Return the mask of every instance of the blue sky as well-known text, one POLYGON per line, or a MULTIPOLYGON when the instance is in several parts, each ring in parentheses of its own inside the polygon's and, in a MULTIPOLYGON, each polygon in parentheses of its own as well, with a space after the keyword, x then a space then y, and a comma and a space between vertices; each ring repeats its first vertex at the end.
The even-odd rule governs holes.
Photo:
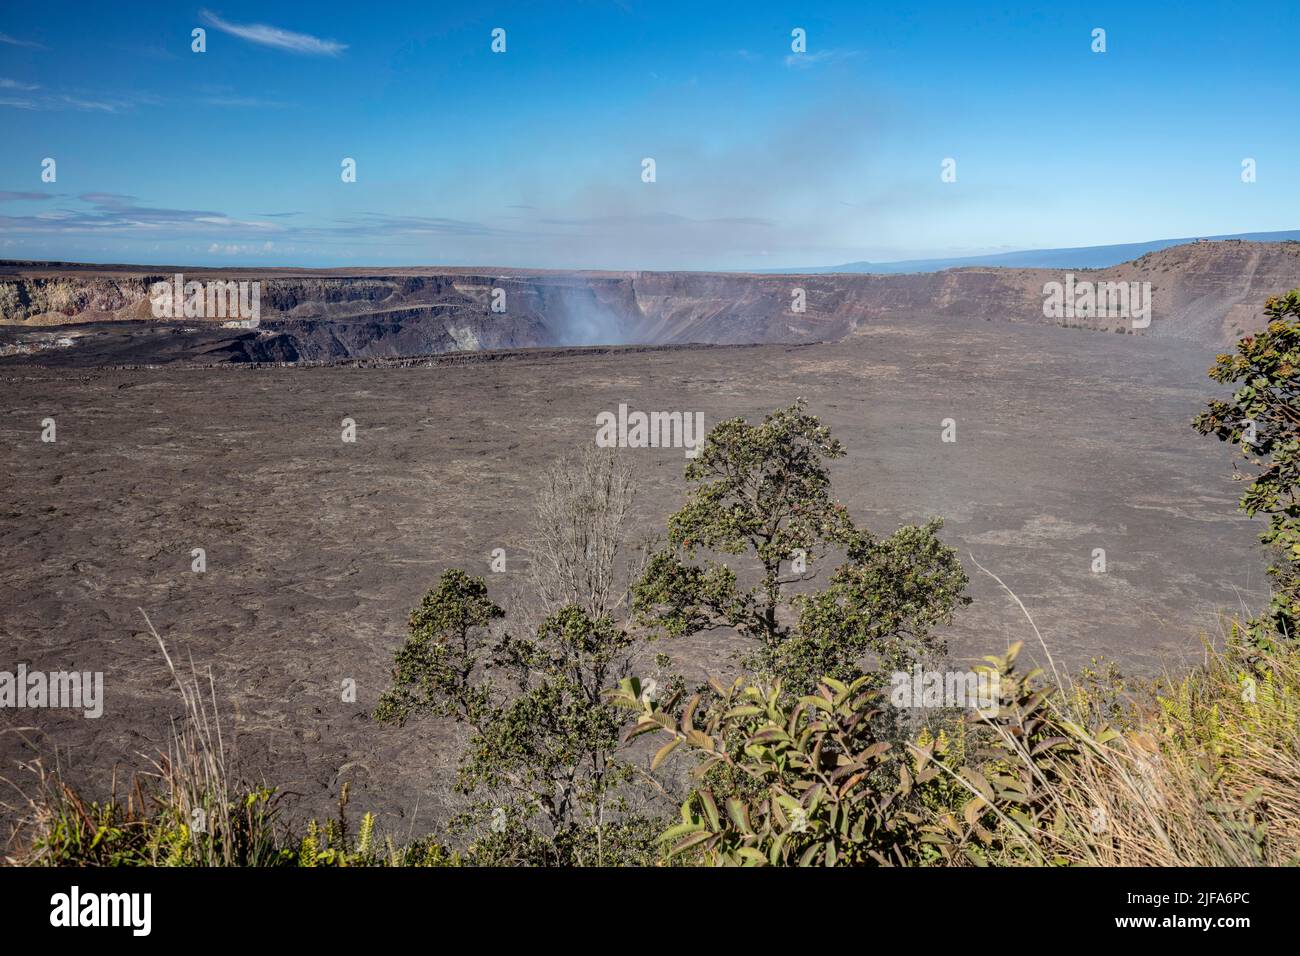
POLYGON ((1300 32, 1300 4, 1290 0, 1237 3, 699 3, 256 3, 213 0, 205 6, 171 3, 6 5, 0 20, 0 257, 185 264, 350 265, 450 264, 623 269, 753 269, 946 256, 1300 228, 1300 89, 1287 43, 1300 32), (193 28, 206 28, 207 52, 191 52, 193 28), (357 160, 357 182, 341 182, 344 157, 357 160), (806 30, 807 52, 792 53, 791 30, 806 30), (491 52, 491 30, 506 30, 506 53, 491 52), (1257 182, 1240 181, 1245 158, 1256 160, 1257 182), (1090 50, 1096 27, 1106 29, 1106 53, 1090 50), (956 182, 940 181, 945 158, 956 159, 956 182), (56 159, 56 182, 40 179, 45 157, 56 159), (656 162, 656 182, 641 181, 645 157, 656 162))

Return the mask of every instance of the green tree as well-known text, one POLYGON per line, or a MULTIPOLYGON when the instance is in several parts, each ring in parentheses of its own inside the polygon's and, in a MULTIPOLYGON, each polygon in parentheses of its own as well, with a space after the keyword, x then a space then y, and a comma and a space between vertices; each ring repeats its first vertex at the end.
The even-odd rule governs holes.
POLYGON ((1268 612, 1248 624, 1251 641, 1263 651, 1275 648, 1278 642, 1294 643, 1300 614, 1300 428, 1300 288, 1268 300, 1265 311, 1270 323, 1262 333, 1241 338, 1234 354, 1220 354, 1208 375, 1217 382, 1238 385, 1230 401, 1214 400, 1193 423, 1197 431, 1240 446, 1242 455, 1257 470, 1238 507, 1249 515, 1268 514, 1270 523, 1260 539, 1276 556, 1269 569, 1274 589, 1268 612))
POLYGON ((449 717, 469 727, 470 735, 458 767, 457 789, 480 797, 454 822, 457 829, 481 834, 470 853, 477 862, 573 865, 608 863, 650 852, 653 831, 639 825, 621 791, 634 769, 619 756, 621 719, 602 692, 628 672, 633 639, 606 617, 593 619, 582 609, 570 604, 544 620, 533 638, 495 637, 491 627, 505 612, 488 599, 484 581, 451 568, 412 613, 409 638, 397 652, 392 688, 382 695, 375 717, 399 725, 418 715, 449 717))
POLYGON ((944 523, 938 517, 922 525, 904 526, 882 540, 864 537, 848 550, 848 561, 834 572, 827 588, 814 594, 797 596, 793 601, 799 615, 796 628, 782 650, 783 672, 796 676, 802 688, 811 688, 814 675, 834 675, 843 680, 852 677, 851 666, 873 653, 882 672, 906 670, 920 657, 943 651, 942 643, 933 638, 933 628, 950 621, 955 607, 970 601, 963 593, 969 582, 954 552, 937 537, 944 523))
POLYGON ((752 640, 756 646, 744 665, 783 682, 788 693, 808 693, 821 675, 847 681, 859 676, 865 656, 874 653, 882 664, 901 665, 942 648, 931 629, 950 620, 968 582, 954 551, 938 541, 939 521, 903 528, 881 541, 855 526, 844 506, 833 499, 825 460, 844 457, 844 448, 800 400, 752 426, 739 418, 721 422, 711 430, 698 457, 688 464, 685 477, 695 484, 683 508, 669 518, 668 546, 652 555, 633 592, 636 620, 676 637, 726 627, 752 640), (847 557, 821 593, 797 594, 794 589, 816 577, 814 565, 837 551, 847 557), (745 556, 752 560, 752 585, 744 586, 723 555, 745 556))
POLYGON ((464 857, 470 862, 571 864, 643 862, 654 857, 653 798, 627 786, 635 767, 620 750, 618 716, 602 692, 630 672, 632 661, 645 650, 612 616, 627 599, 627 577, 616 565, 624 544, 624 523, 636 490, 629 464, 614 453, 589 448, 559 461, 539 482, 523 593, 512 601, 512 617, 489 598, 484 580, 448 569, 411 615, 409 637, 396 653, 392 687, 381 698, 375 717, 399 724, 420 715, 452 719, 467 729, 468 739, 458 765, 457 789, 468 797, 468 808, 453 819, 452 828, 459 836, 473 835, 464 857))
POLYGON ((481 661, 481 650, 490 638, 489 626, 506 615, 504 610, 488 599, 486 586, 482 578, 472 578, 457 568, 444 571, 437 586, 425 594, 420 605, 410 613, 408 638, 395 655, 394 687, 383 694, 375 714, 378 720, 402 724, 414 714, 425 713, 442 717, 453 717, 474 727, 486 722, 494 713, 490 685, 477 686, 473 681, 481 661))

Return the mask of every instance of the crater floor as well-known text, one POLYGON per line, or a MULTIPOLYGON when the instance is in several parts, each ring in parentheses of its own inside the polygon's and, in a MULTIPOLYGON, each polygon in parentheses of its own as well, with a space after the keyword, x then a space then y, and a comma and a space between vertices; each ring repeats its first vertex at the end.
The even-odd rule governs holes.
MULTIPOLYGON (((1230 450, 1193 432, 1188 422, 1216 387, 1204 376, 1213 352, 1187 342, 952 319, 877 325, 835 344, 516 355, 502 360, 403 368, 2 369, 0 448, 6 480, 0 494, 0 662, 105 672, 105 715, 96 721, 59 711, 0 711, 0 777, 30 786, 14 764, 38 751, 75 781, 107 788, 115 767, 119 783, 162 745, 178 701, 138 608, 144 608, 182 661, 213 670, 225 721, 236 732, 240 766, 296 794, 295 812, 329 813, 342 780, 352 780, 355 808, 379 810, 385 823, 423 829, 440 817, 455 755, 451 731, 434 723, 382 728, 367 717, 386 681, 408 612, 445 566, 485 574, 497 600, 506 603, 538 474, 594 437, 596 414, 618 409, 704 412, 706 426, 735 415, 756 418, 803 395, 849 450, 832 468, 837 494, 858 521, 879 532, 938 513, 971 574, 973 602, 949 633, 954 658, 970 661, 1023 638, 1027 652, 1043 657, 1020 610, 971 560, 998 574, 1027 606, 1059 664, 1073 666, 1104 653, 1133 673, 1175 668, 1198 655, 1202 635, 1218 636, 1221 610, 1262 604, 1266 589, 1257 525, 1236 513, 1230 450), (507 551, 507 573, 489 574, 489 553, 507 551), (341 681, 356 680, 357 703, 340 702, 341 681), (357 423, 356 444, 339 440, 344 417, 357 423), (57 422, 57 443, 41 443, 41 421, 57 422), (206 550, 206 573, 191 572, 193 548, 206 550), (1107 572, 1090 571, 1096 547, 1106 549, 1107 572), (945 418, 956 420, 956 443, 940 441, 945 418)), ((634 515, 640 530, 660 529, 685 492, 680 449, 630 450, 641 484, 634 515)), ((662 646, 694 673, 731 673, 735 646, 716 635, 662 646)))

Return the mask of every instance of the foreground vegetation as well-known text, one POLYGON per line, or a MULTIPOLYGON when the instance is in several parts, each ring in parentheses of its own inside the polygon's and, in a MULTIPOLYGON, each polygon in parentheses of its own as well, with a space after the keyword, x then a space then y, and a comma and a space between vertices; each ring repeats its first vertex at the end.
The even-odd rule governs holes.
POLYGON ((336 819, 291 828, 274 791, 237 785, 225 757, 212 682, 172 669, 185 710, 168 750, 125 796, 94 803, 51 776, 40 776, 12 862, 48 865, 425 866, 525 865, 1290 865, 1300 863, 1300 596, 1300 404, 1294 382, 1300 363, 1300 289, 1268 303, 1269 327, 1217 361, 1211 377, 1238 387, 1230 401, 1213 401, 1194 427, 1237 445, 1255 471, 1240 506, 1271 519, 1262 541, 1272 554, 1273 599, 1267 613, 1228 627, 1191 673, 1149 681, 1127 681, 1114 665, 1097 662, 1074 676, 1025 667, 1018 643, 982 664, 998 699, 982 710, 899 710, 885 692, 890 672, 944 664, 947 650, 936 631, 965 603, 966 577, 937 520, 879 537, 858 526, 832 496, 826 463, 844 450, 800 401, 752 425, 738 419, 716 425, 685 474, 692 487, 661 542, 631 548, 624 531, 636 487, 620 459, 591 451, 547 475, 537 503, 527 594, 508 612, 489 597, 485 581, 451 568, 416 608, 375 719, 415 730, 427 719, 450 720, 462 729, 458 811, 440 832, 410 842, 380 834, 370 813, 352 823, 344 787, 336 819), (676 640, 716 629, 742 641, 741 678, 690 687, 670 656, 676 640), (616 564, 629 551, 644 557, 628 569, 616 564), (838 561, 819 589, 818 572, 838 561))
MULTIPOLYGON (((691 793, 674 820, 615 822, 603 829, 607 863, 1013 865, 1293 865, 1300 861, 1300 655, 1293 650, 1261 656, 1236 636, 1225 651, 1207 650, 1204 665, 1180 679, 1136 687, 1090 675, 1066 688, 1040 682, 1040 674, 1016 670, 1018 647, 988 663, 1005 675, 1000 715, 986 722, 975 715, 897 745, 877 737, 871 726, 880 700, 863 682, 826 684, 791 706, 773 686, 718 687, 711 707, 684 722, 645 698, 633 679, 614 695, 634 715, 634 729, 705 756, 694 772, 707 783, 691 793), (753 784, 728 787, 719 765, 753 784)), ((53 780, 33 801, 26 844, 11 862, 40 865, 428 866, 495 865, 566 858, 595 863, 571 846, 539 848, 540 837, 515 825, 486 829, 455 850, 444 833, 407 843, 378 833, 371 814, 350 822, 345 791, 337 818, 295 830, 282 821, 275 794, 260 788, 234 794, 207 828, 195 828, 194 801, 177 778, 179 767, 151 785, 142 782, 129 797, 96 804, 53 780)))

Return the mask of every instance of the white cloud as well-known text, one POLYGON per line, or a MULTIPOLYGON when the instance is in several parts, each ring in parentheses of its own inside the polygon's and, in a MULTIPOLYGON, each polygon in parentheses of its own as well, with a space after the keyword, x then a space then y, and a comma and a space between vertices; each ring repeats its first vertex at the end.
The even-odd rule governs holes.
POLYGON ((334 56, 347 49, 346 44, 263 24, 236 24, 222 19, 206 9, 199 11, 204 22, 215 29, 241 38, 256 44, 302 54, 334 56))
POLYGON ((815 53, 792 53, 785 56, 784 63, 788 68, 797 69, 807 69, 822 64, 834 63, 861 55, 861 51, 853 50, 838 50, 833 49, 819 51, 815 53))
POLYGON ((32 41, 28 41, 16 38, 4 33, 0 33, 0 43, 17 46, 38 49, 46 49, 43 45, 32 41))
POLYGON ((252 96, 218 96, 203 97, 200 101, 206 105, 220 107, 258 109, 262 108, 275 109, 287 107, 288 103, 252 96))
POLYGON ((215 216, 206 215, 194 217, 194 221, 218 226, 233 227, 262 230, 278 230, 282 228, 275 224, 255 221, 239 220, 224 216, 215 216))
POLYGON ((0 96, 0 106, 37 111, 63 111, 68 110, 114 114, 133 109, 138 105, 155 105, 160 101, 152 95, 136 93, 114 94, 94 94, 83 95, 78 92, 67 93, 46 90, 36 85, 24 84, 13 81, 0 80, 0 91, 7 90, 25 94, 20 96, 0 96))

